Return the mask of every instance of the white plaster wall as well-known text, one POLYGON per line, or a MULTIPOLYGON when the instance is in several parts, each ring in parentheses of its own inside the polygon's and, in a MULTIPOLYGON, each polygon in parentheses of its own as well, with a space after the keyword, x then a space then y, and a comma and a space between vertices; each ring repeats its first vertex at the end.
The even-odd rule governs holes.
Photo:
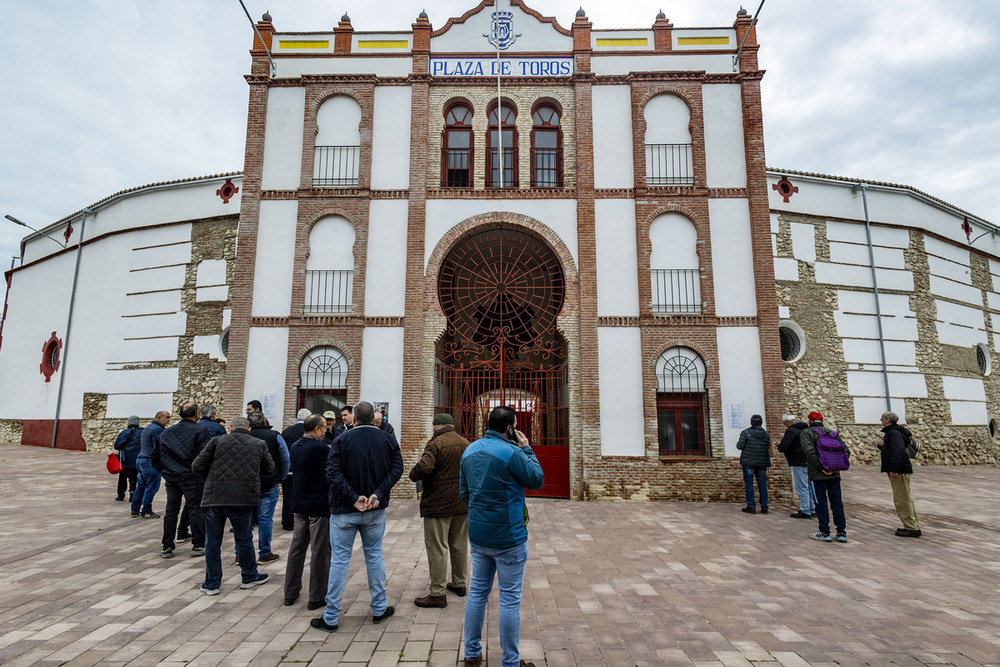
MULTIPOLYGON (((850 264, 859 266, 870 267, 871 263, 867 246, 853 243, 830 242, 830 261, 838 264, 850 264)), ((904 249, 873 246, 872 251, 876 267, 892 269, 905 269, 904 249)))
POLYGON ((981 379, 973 378, 946 376, 942 377, 944 395, 946 399, 950 399, 972 401, 986 401, 986 397, 984 384, 981 379))
POLYGON ((372 402, 389 401, 389 419, 396 429, 398 436, 402 401, 403 361, 403 327, 365 327, 363 335, 362 364, 360 394, 360 399, 372 402))
POLYGON ((809 224, 795 223, 790 223, 790 230, 793 249, 793 257, 797 260, 812 263, 816 261, 815 226, 809 224))
POLYGON ((952 401, 949 403, 951 414, 951 423, 955 425, 983 425, 988 423, 989 419, 985 402, 952 401))
POLYGON ((598 349, 600 408, 602 415, 616 415, 613 419, 601 419, 601 456, 645 456, 645 441, 644 426, 645 420, 642 381, 643 364, 640 329, 636 327, 598 327, 598 349))
POLYGON ((936 296, 941 296, 971 304, 980 309, 983 304, 983 295, 981 290, 975 287, 965 285, 932 275, 930 278, 930 293, 936 296))
POLYGON ((534 218, 551 229, 567 247, 578 267, 577 217, 576 201, 571 199, 559 200, 446 200, 427 200, 427 222, 425 230, 425 267, 433 251, 444 235, 456 225, 473 216, 484 213, 498 211, 510 213, 519 213, 534 218))
POLYGON ((718 316, 753 316, 757 314, 749 213, 747 201, 743 199, 712 199, 708 200, 713 257, 716 310, 718 316))
POLYGON ((369 229, 367 256, 367 279, 365 287, 365 316, 405 316, 406 261, 407 247, 408 201, 404 200, 372 200, 370 206, 369 229))
POLYGON ((268 90, 268 102, 264 140, 264 151, 261 180, 261 189, 298 189, 301 179, 301 165, 303 141, 305 103, 305 89, 298 87, 273 87, 268 90))
POLYGON ((495 48, 483 35, 492 33, 492 12, 497 11, 512 12, 512 31, 520 35, 504 53, 569 52, 573 49, 573 37, 557 32, 551 24, 542 22, 519 7, 511 7, 508 0, 498 0, 495 6, 485 8, 469 18, 463 23, 454 24, 446 33, 431 39, 431 50, 433 54, 448 53, 496 53, 495 48))
MULTIPOLYGON (((285 352, 288 348, 288 329, 280 327, 251 327, 249 333, 247 356, 249 361, 244 378, 242 406, 254 399, 263 401, 265 396, 275 396, 275 415, 267 415, 272 424, 285 424, 283 409, 286 380, 286 356, 285 352)), ((240 390, 227 387, 227 392, 240 390)))
POLYGON ((595 157, 600 156, 594 162, 595 188, 634 188, 634 157, 633 152, 631 95, 630 86, 592 86, 593 110, 593 148, 595 157))
POLYGON ((622 200, 602 199, 595 202, 595 222, 598 304, 598 316, 614 316, 637 317, 639 313, 638 278, 636 242, 635 200, 622 200))
POLYGON ((699 269, 699 259, 697 253, 697 231, 692 221, 680 213, 669 212, 659 216, 650 224, 649 239, 651 243, 650 268, 659 269, 699 269))
MULTIPOLYGON (((644 144, 678 144, 691 143, 690 125, 691 119, 690 110, 683 98, 670 94, 660 94, 650 99, 644 108, 643 113, 646 124, 646 131, 644 139, 644 144)), ((647 173, 651 167, 647 165, 647 173)))
POLYGON ((971 269, 969 265, 955 262, 947 259, 943 259, 929 254, 927 258, 931 275, 942 277, 952 281, 968 285, 972 285, 971 274, 971 269))
POLYGON ((372 74, 382 77, 405 77, 412 73, 412 58, 402 57, 385 58, 371 57, 356 57, 318 58, 302 57, 302 58, 277 59, 277 78, 297 78, 304 75, 329 74, 372 74))
MULTIPOLYGON (((842 341, 845 360, 848 364, 881 364, 881 351, 877 340, 851 339, 845 337, 842 341)), ((916 358, 915 343, 907 341, 884 341, 887 365, 901 367, 912 367, 916 370, 916 358)))
POLYGON ((215 335, 195 336, 193 342, 193 348, 194 354, 204 354, 216 360, 220 359, 225 360, 221 351, 221 334, 213 334, 215 335))
POLYGON ((291 293, 296 231, 297 201, 261 201, 257 239, 252 316, 288 316, 291 311, 291 293))
POLYGON ((749 425, 749 417, 754 414, 760 414, 767 424, 767 416, 764 409, 763 381, 761 364, 759 333, 757 327, 719 327, 717 331, 719 362, 719 369, 725 454, 729 456, 739 456, 739 451, 736 447, 740 432, 749 425), (728 419, 729 409, 733 404, 742 406, 745 422, 743 428, 732 428, 728 419))
POLYGON ((409 187, 409 171, 410 161, 400 157, 410 155, 411 118, 412 104, 412 88, 404 86, 380 86, 375 88, 373 120, 371 185, 373 189, 404 189, 409 187))
POLYGON ((310 250, 306 265, 306 270, 354 270, 355 265, 354 248, 356 241, 356 232, 352 223, 341 216, 328 216, 316 222, 311 228, 309 238, 310 250))
MULTIPOLYGON (((846 290, 838 290, 837 295, 838 310, 847 313, 876 314, 876 308, 874 292, 846 290)), ((883 317, 908 317, 915 318, 916 314, 910 307, 909 296, 904 294, 880 293, 879 298, 880 309, 883 317)))
POLYGON ((984 313, 979 309, 964 306, 944 301, 935 300, 937 315, 936 327, 940 343, 968 347, 987 342, 985 327, 984 313))
MULTIPOLYGON (((843 338, 859 338, 878 339, 878 334, 877 324, 875 315, 864 315, 844 313, 840 311, 834 311, 834 317, 838 335, 843 338)), ((918 340, 917 324, 916 318, 890 317, 882 317, 882 324, 883 335, 888 340, 914 341, 918 340)))
POLYGON ((703 70, 709 73, 732 73, 732 54, 722 54, 698 55, 694 54, 652 55, 605 56, 594 52, 591 61, 591 70, 597 75, 627 74, 631 72, 662 71, 698 71, 703 70))
POLYGON ((797 260, 790 258, 774 258, 775 279, 780 280, 798 281, 799 277, 798 266, 797 260))
POLYGON ((971 254, 969 250, 925 234, 923 238, 925 249, 929 256, 945 259, 965 267, 969 267, 971 254))
MULTIPOLYGON (((851 265, 817 262, 815 265, 816 283, 860 287, 873 288, 870 268, 851 265)), ((911 272, 876 268, 876 275, 880 290, 890 290, 913 291, 913 277, 911 272)))
POLYGON ((318 110, 316 115, 317 131, 314 146, 359 146, 361 138, 359 126, 362 118, 361 108, 353 98, 345 95, 337 95, 324 101, 318 110))
MULTIPOLYGON (((829 241, 839 241, 858 244, 867 245, 867 237, 864 224, 835 221, 828 221, 827 226, 827 237, 829 241)), ((906 249, 909 245, 909 232, 905 229, 870 226, 872 246, 894 247, 906 249)))
POLYGON ((705 139, 707 186, 723 188, 746 186, 745 146, 743 128, 741 88, 739 84, 715 84, 703 86, 704 129, 705 139))
POLYGON ((126 418, 132 415, 138 415, 142 417, 151 417, 161 410, 171 411, 173 403, 173 393, 165 393, 121 394, 112 394, 108 396, 106 412, 106 418, 126 418))
MULTIPOLYGON (((880 424, 881 415, 886 412, 886 403, 884 398, 854 397, 853 401, 854 409, 854 421, 858 424, 880 424)), ((893 397, 890 402, 892 411, 897 413, 900 423, 906 423, 906 402, 904 398, 893 397)))
POLYGON ((228 287, 226 283, 226 260, 204 260, 198 264, 196 279, 196 301, 200 302, 209 301, 224 301, 228 299, 228 287))
MULTIPOLYGON (((888 377, 889 393, 892 397, 915 398, 926 398, 928 394, 925 380, 923 375, 918 373, 897 373, 889 372, 888 377)), ((885 393, 885 383, 881 372, 847 371, 848 393, 853 396, 884 397, 885 393)))

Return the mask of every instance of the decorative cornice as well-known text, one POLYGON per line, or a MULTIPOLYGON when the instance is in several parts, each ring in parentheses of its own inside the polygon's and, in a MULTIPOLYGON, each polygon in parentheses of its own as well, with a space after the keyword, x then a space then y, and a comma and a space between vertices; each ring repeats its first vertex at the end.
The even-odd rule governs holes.
POLYGON ((596 189, 594 192, 595 199, 634 199, 636 195, 635 188, 604 188, 602 189, 596 189))
POLYGON ((686 71, 664 72, 660 71, 654 72, 631 72, 627 76, 630 80, 639 81, 692 81, 705 82, 707 74, 704 70, 699 71, 686 71))
POLYGON ((707 190, 709 198, 725 199, 726 198, 734 198, 738 199, 743 198, 748 198, 749 196, 747 188, 710 188, 707 190))
POLYGON ((250 317, 250 328, 257 327, 288 327, 290 319, 289 317, 250 317))
POLYGON ((484 189, 433 188, 427 190, 426 199, 572 199, 577 197, 576 189, 571 188, 555 188, 505 189, 496 188, 484 189))
POLYGON ((727 83, 725 84, 737 83, 741 77, 741 73, 709 73, 705 75, 704 81, 708 84, 719 83, 727 83))
POLYGON ((409 189, 400 189, 398 190, 370 190, 369 195, 371 199, 407 199, 409 196, 409 189))
POLYGON ((298 191, 294 190, 261 190, 261 200, 293 200, 298 198, 298 191))
POLYGON ((379 83, 379 77, 372 74, 305 74, 300 77, 303 84, 358 83, 374 85, 379 83))
POLYGON ((612 316, 605 316, 603 317, 598 317, 597 326, 600 327, 636 327, 640 326, 640 317, 612 316))
POLYGON ((393 327, 391 328, 403 327, 404 319, 402 316, 380 316, 376 317, 364 317, 364 326, 369 327, 393 327))

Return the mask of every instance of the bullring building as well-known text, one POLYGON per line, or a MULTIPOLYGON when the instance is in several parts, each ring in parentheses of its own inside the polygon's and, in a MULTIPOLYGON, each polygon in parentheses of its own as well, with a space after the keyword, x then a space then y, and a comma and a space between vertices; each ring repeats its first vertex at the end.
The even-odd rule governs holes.
POLYGON ((267 14, 256 26, 249 83, 249 112, 244 172, 144 187, 114 196, 83 211, 88 234, 79 248, 84 276, 109 252, 119 259, 101 281, 106 299, 75 325, 66 381, 54 391, 66 321, 25 321, 17 309, 71 267, 73 257, 26 238, 22 266, 8 273, 11 294, 0 353, 33 379, 15 389, 4 379, 0 434, 26 442, 52 431, 52 403, 65 400, 62 446, 99 448, 127 414, 151 415, 190 399, 220 403, 230 418, 250 399, 261 399, 272 423, 286 425, 301 406, 320 412, 364 399, 382 404, 410 463, 420 454, 434 412, 449 412, 469 439, 480 436, 491 407, 512 404, 546 472, 545 496, 570 498, 735 499, 742 493, 734 443, 754 412, 777 434, 783 412, 819 409, 866 444, 885 405, 918 423, 936 424, 928 449, 943 462, 982 462, 1000 459, 992 421, 1000 392, 988 369, 1000 316, 1000 269, 995 233, 973 250, 964 245, 990 224, 909 187, 766 169, 754 20, 743 11, 725 28, 677 28, 661 13, 648 26, 624 30, 594 28, 582 9, 567 27, 516 0, 485 0, 464 14, 435 24, 422 12, 407 32, 356 32, 346 14, 332 31, 283 32, 267 14), (944 442, 957 435, 969 443, 959 454, 944 442))

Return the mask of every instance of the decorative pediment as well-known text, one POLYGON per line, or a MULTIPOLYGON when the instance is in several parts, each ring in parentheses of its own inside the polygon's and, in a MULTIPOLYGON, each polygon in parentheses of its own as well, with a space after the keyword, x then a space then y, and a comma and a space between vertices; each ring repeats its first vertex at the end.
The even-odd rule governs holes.
POLYGON ((479 5, 457 18, 450 18, 443 27, 431 33, 431 53, 485 53, 496 52, 498 45, 502 53, 571 52, 573 44, 572 32, 560 25, 554 17, 545 17, 519 0, 483 0, 479 5))

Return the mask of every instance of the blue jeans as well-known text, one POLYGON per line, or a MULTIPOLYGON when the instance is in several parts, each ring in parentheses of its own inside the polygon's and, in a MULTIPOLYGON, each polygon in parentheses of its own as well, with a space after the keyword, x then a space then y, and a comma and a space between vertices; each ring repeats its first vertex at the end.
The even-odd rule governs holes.
POLYGON ((355 536, 360 532, 366 565, 372 612, 375 616, 382 615, 387 607, 385 566, 382 551, 382 540, 385 528, 385 510, 377 509, 364 512, 331 515, 330 522, 331 560, 326 605, 323 617, 329 625, 337 625, 341 609, 341 601, 345 589, 355 536))
POLYGON ((479 657, 482 651, 481 638, 487 600, 492 588, 494 575, 497 579, 499 594, 499 628, 503 667, 517 667, 520 663, 518 646, 523 577, 528 554, 527 545, 524 543, 509 549, 499 549, 470 545, 472 572, 465 611, 464 659, 479 657))
POLYGON ((242 583, 253 582, 258 578, 257 561, 255 557, 251 535, 250 518, 253 507, 245 506, 214 506, 203 508, 205 531, 205 557, 206 573, 204 588, 213 590, 220 588, 222 577, 221 546, 224 532, 227 517, 232 527, 242 574, 242 583))
POLYGON ((131 511, 145 514, 152 512, 151 503, 160 486, 161 476, 152 465, 150 457, 140 457, 137 461, 139 473, 136 489, 132 500, 131 511))
POLYGON ((846 535, 846 520, 841 491, 841 480, 836 478, 828 480, 812 480, 812 486, 815 494, 816 504, 816 513, 818 521, 819 532, 825 535, 830 535, 830 515, 827 505, 828 498, 838 535, 846 535))
POLYGON ((754 491, 754 478, 756 478, 760 498, 760 502, 762 509, 768 509, 767 483, 766 476, 766 468, 762 467, 750 467, 743 464, 742 468, 745 491, 746 505, 751 508, 755 508, 754 491))
POLYGON ((258 507, 258 541, 259 555, 262 557, 270 554, 274 512, 279 498, 279 486, 277 484, 269 490, 261 493, 260 503, 258 507))
POLYGON ((816 505, 809 479, 807 466, 793 466, 792 469, 794 485, 796 493, 799 499, 799 511, 804 514, 812 515, 816 513, 816 505))

